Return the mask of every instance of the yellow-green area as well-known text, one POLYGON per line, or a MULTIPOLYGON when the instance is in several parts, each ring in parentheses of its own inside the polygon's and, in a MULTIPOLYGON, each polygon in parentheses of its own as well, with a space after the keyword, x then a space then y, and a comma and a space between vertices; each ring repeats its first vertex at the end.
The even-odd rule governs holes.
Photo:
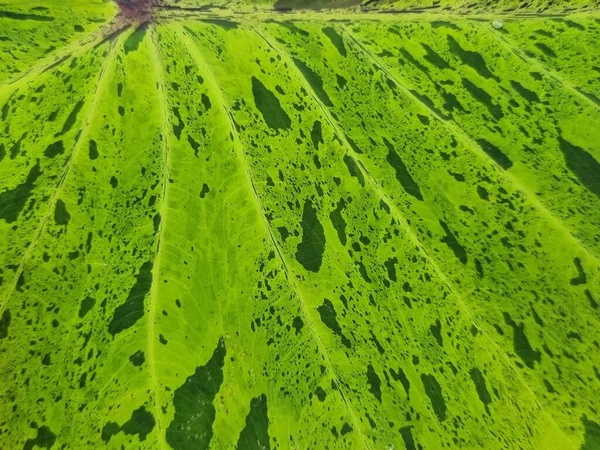
POLYGON ((97 0, 52 0, 41 2, 37 0, 28 0, 22 1, 10 0, 0 3, 0 83, 5 83, 21 76, 23 72, 57 52, 85 37, 91 35, 115 16, 117 9, 114 3, 97 0))
POLYGON ((155 7, 153 22, 127 24, 112 3, 57 1, 40 3, 0 4, 0 449, 480 449, 600 449, 600 133, 600 16, 592 11, 593 2, 571 2, 577 13, 523 18, 515 13, 466 15, 440 11, 406 15, 347 10, 313 12, 237 11, 179 3, 155 7))
POLYGON ((319 9, 339 9, 370 10, 390 12, 439 13, 480 14, 492 11, 499 13, 513 13, 525 15, 568 13, 587 11, 596 11, 600 6, 600 0, 452 0, 214 0, 209 2, 194 0, 163 0, 158 3, 163 7, 174 9, 190 8, 202 10, 225 7, 229 9, 260 9, 273 7, 278 10, 319 9))

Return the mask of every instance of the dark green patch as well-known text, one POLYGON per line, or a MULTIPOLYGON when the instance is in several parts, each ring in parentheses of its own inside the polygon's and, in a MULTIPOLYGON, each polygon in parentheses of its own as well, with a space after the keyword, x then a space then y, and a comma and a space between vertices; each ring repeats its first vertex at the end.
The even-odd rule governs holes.
POLYGON ((562 22, 570 28, 573 28, 581 31, 585 31, 586 29, 584 26, 578 23, 571 20, 566 20, 566 19, 562 22))
POLYGON ((290 235, 289 230, 285 227, 279 227, 277 228, 281 235, 283 242, 285 242, 290 235))
POLYGON ((441 93, 444 100, 444 104, 443 105, 444 109, 450 112, 454 112, 456 110, 461 111, 465 111, 462 105, 454 94, 443 91, 441 93))
POLYGON ((95 160, 99 157, 99 153, 97 148, 97 144, 95 140, 90 140, 89 142, 88 149, 88 153, 90 160, 95 160))
POLYGON ((590 420, 588 420, 586 416, 582 416, 581 420, 584 427, 584 441, 579 450, 596 450, 600 449, 600 424, 590 420))
POLYGON ((591 307, 594 309, 598 309, 599 306, 597 301, 594 298, 591 293, 587 288, 584 292, 585 295, 589 302, 591 307))
POLYGON ((4 339, 4 338, 8 337, 8 333, 11 321, 11 314, 9 309, 8 308, 3 311, 2 316, 0 319, 0 339, 4 339))
POLYGON ((84 318, 88 313, 94 306, 96 302, 94 298, 90 296, 86 296, 81 302, 80 306, 79 313, 78 312, 80 318, 84 318))
POLYGON ((199 157, 199 153, 200 145, 192 136, 188 135, 187 138, 188 142, 192 148, 194 152, 194 156, 197 157, 199 157))
POLYGON ((406 450, 416 450, 416 448, 414 440, 411 429, 413 427, 409 426, 407 426, 399 429, 400 434, 402 438, 406 448, 406 450))
POLYGON ((384 264, 386 268, 389 280, 395 282, 397 281, 396 268, 394 267, 398 264, 398 260, 395 256, 392 258, 387 259, 384 264))
POLYGON ((129 357, 130 362, 135 366, 138 367, 142 365, 145 361, 145 355, 143 351, 142 350, 138 350, 133 354, 129 357))
POLYGON ((440 117, 445 120, 450 120, 452 117, 446 114, 437 108, 432 100, 428 96, 421 94, 414 90, 409 90, 410 93, 422 103, 430 110, 440 117))
POLYGON ((446 417, 446 404, 443 395, 441 387, 437 380, 433 375, 425 374, 421 374, 421 379, 425 392, 429 398, 433 409, 439 421, 444 421, 446 417))
POLYGON ((345 136, 348 143, 354 151, 358 154, 362 154, 363 152, 358 146, 350 137, 346 136, 345 136))
POLYGON ((26 20, 42 22, 50 22, 55 20, 54 17, 34 14, 27 14, 19 13, 8 11, 0 10, 0 18, 4 18, 8 19, 26 21, 26 20))
POLYGON ((429 78, 432 79, 429 71, 427 67, 425 66, 420 62, 416 60, 414 56, 405 49, 401 47, 400 52, 400 54, 412 65, 417 69, 420 71, 429 78))
POLYGON ((320 386, 318 386, 315 391, 315 393, 317 397, 321 402, 325 401, 327 395, 325 390, 320 386))
POLYGON ((583 149, 570 143, 563 138, 558 137, 559 147, 564 156, 567 167, 588 190, 600 198, 600 163, 591 155, 583 149))
POLYGON ((331 42, 335 47, 340 54, 346 58, 347 54, 343 39, 335 30, 334 28, 330 27, 326 27, 322 29, 324 34, 328 37, 331 42))
POLYGON ((577 277, 575 277, 570 280, 570 284, 575 286, 577 285, 586 284, 587 282, 587 277, 582 265, 581 262, 580 258, 575 257, 573 262, 575 266, 578 273, 577 277))
POLYGON ((201 101, 206 111, 210 110, 212 106, 210 99, 207 95, 203 93, 201 96, 201 101))
POLYGON ((454 254, 459 260, 462 264, 466 264, 468 259, 466 251, 464 247, 459 243, 454 234, 449 228, 446 223, 441 220, 439 220, 440 225, 443 229, 446 235, 440 241, 444 243, 452 250, 454 254))
POLYGON ((452 36, 448 35, 447 39, 449 48, 452 53, 464 64, 472 68, 480 75, 485 78, 499 80, 488 68, 484 59, 479 53, 462 49, 460 45, 452 36))
POLYGON ((160 229, 161 217, 160 213, 156 213, 153 218, 153 224, 154 234, 157 234, 160 229))
POLYGON ((11 107, 10 103, 13 95, 15 94, 13 93, 6 102, 3 106, 1 110, 1 117, 2 121, 6 121, 9 112, 11 107))
POLYGON ((401 367, 399 367, 397 372, 393 370, 395 369, 390 369, 390 373, 392 377, 395 381, 400 381, 403 386, 403 387, 408 398, 410 398, 410 382, 407 377, 405 373, 401 367))
POLYGON ((347 241, 346 234, 346 222, 341 212, 346 208, 346 202, 341 198, 337 204, 336 209, 331 212, 329 217, 333 226, 338 236, 340 242, 344 247, 347 241))
POLYGON ((445 60, 437 53, 430 47, 427 44, 421 43, 421 46, 425 49, 426 53, 424 59, 439 69, 446 69, 451 67, 446 60, 445 60))
POLYGON ((375 370, 370 363, 367 368, 367 379, 369 386, 369 392, 374 395, 377 400, 381 403, 382 402, 381 385, 381 380, 375 370))
POLYGON ((137 27, 137 28, 125 41, 124 46, 125 56, 131 52, 137 51, 140 45, 144 39, 148 28, 148 23, 144 23, 137 27))
POLYGON ((107 422, 102 429, 101 434, 101 439, 106 443, 110 441, 110 439, 120 431, 120 427, 118 423, 114 422, 107 422))
POLYGON ((296 257, 297 261, 308 271, 318 272, 322 263, 323 254, 325 250, 326 241, 323 227, 318 218, 317 213, 310 200, 306 200, 304 206, 301 226, 303 231, 302 240, 297 246, 296 257))
POLYGON ((548 392, 552 394, 553 393, 557 393, 557 392, 550 382, 548 380, 544 379, 543 380, 544 386, 545 386, 548 392))
POLYGON ((59 199, 56 202, 54 214, 54 220, 57 225, 62 226, 67 226, 69 222, 71 217, 63 200, 59 199))
POLYGON ((406 166, 391 143, 385 138, 383 138, 384 143, 388 149, 388 153, 386 159, 389 164, 394 168, 395 172, 396 178, 406 193, 412 196, 418 200, 423 202, 423 197, 419 187, 415 180, 412 177, 406 166))
POLYGON ((27 439, 23 447, 23 450, 32 450, 36 447, 50 449, 52 448, 56 441, 56 435, 51 431, 49 427, 44 425, 38 428, 36 437, 34 438, 27 439))
POLYGON ((67 118, 64 123, 62 128, 60 132, 55 135, 56 138, 63 135, 70 131, 76 122, 78 115, 82 108, 84 104, 84 99, 82 99, 77 102, 67 118))
POLYGON ((497 147, 488 141, 484 139, 477 139, 477 142, 485 153, 499 165, 502 169, 507 170, 511 168, 513 164, 509 157, 505 154, 497 147))
POLYGON ((439 319, 436 319, 436 321, 434 324, 430 325, 430 331, 432 335, 433 335, 437 342, 440 347, 443 347, 443 338, 441 334, 441 323, 439 319))
POLYGON ((250 410, 246 418, 245 428, 240 433, 237 445, 237 450, 270 450, 270 443, 268 431, 269 421, 268 417, 267 398, 264 393, 258 397, 252 399, 250 405, 250 410))
POLYGON ((203 19, 200 21, 207 23, 212 24, 224 29, 225 30, 232 30, 237 28, 239 24, 239 23, 230 20, 220 19, 214 19, 210 18, 212 19, 203 19))
POLYGON ((536 29, 538 30, 534 30, 534 33, 538 34, 545 37, 553 39, 554 37, 553 33, 552 33, 549 31, 541 29, 536 29))
POLYGON ((197 367, 193 375, 189 376, 181 386, 175 390, 173 401, 175 412, 174 417, 166 431, 166 442, 175 450, 201 450, 208 449, 213 435, 212 426, 215 420, 216 410, 213 403, 223 381, 223 369, 226 352, 225 341, 221 337, 209 361, 203 366, 197 367))
POLYGON ((273 7, 277 11, 285 11, 298 9, 303 10, 310 9, 314 10, 338 8, 349 7, 361 4, 361 0, 277 0, 273 7))
POLYGON ((305 37, 310 36, 308 32, 298 27, 292 22, 275 22, 279 25, 287 29, 293 34, 297 34, 305 37))
POLYGON ((295 330, 295 332, 296 336, 300 334, 303 327, 304 327, 304 323, 301 317, 297 316, 293 319, 292 325, 295 330))
POLYGON ((318 313, 319 312, 321 320, 334 334, 340 336, 343 345, 347 347, 347 348, 351 348, 351 344, 347 337, 343 333, 339 324, 337 320, 337 314, 333 305, 330 300, 324 299, 323 304, 317 308, 318 313))
POLYGON ((422 124, 427 126, 430 124, 430 120, 429 117, 425 116, 426 115, 417 114, 417 117, 422 124))
POLYGON ((316 95, 323 104, 328 107, 332 107, 333 105, 330 99, 325 91, 323 87, 323 82, 320 76, 306 65, 305 63, 301 61, 296 58, 292 58, 294 62, 316 95))
POLYGON ((371 283, 371 279, 368 275, 366 268, 363 262, 361 261, 354 261, 354 264, 358 267, 359 273, 364 280, 368 283, 371 283))
POLYGON ((513 345, 515 353, 523 362, 528 367, 532 369, 534 368, 534 363, 536 362, 541 363, 541 352, 533 349, 530 344, 527 337, 524 332, 524 323, 517 324, 512 319, 509 314, 504 312, 503 314, 505 323, 513 328, 513 345))
POLYGON ((536 41, 535 45, 543 54, 547 56, 552 58, 556 58, 556 53, 550 48, 546 45, 542 43, 536 41))
POLYGON ((487 389, 486 382, 485 378, 481 372, 477 367, 473 367, 470 371, 470 376, 475 386, 478 396, 480 400, 484 405, 487 411, 489 412, 488 406, 492 401, 491 397, 487 389))
POLYGON ((22 143, 27 136, 27 132, 26 132, 22 134, 22 135, 14 144, 10 149, 10 159, 14 159, 19 155, 21 151, 21 147, 22 143))
POLYGON ((14 222, 18 217, 30 197, 35 183, 41 174, 39 160, 30 170, 25 182, 12 189, 6 190, 0 193, 0 219, 4 219, 9 224, 14 222))
POLYGON ((523 98, 529 102, 534 102, 536 103, 540 101, 539 98, 535 92, 530 90, 526 88, 516 81, 511 80, 511 85, 516 92, 523 98))
POLYGON ((179 108, 175 107, 174 109, 173 107, 173 113, 177 120, 177 123, 172 123, 173 132, 178 141, 179 139, 180 141, 181 133, 185 126, 185 122, 182 119, 180 115, 179 108))
POLYGON ((200 198, 205 198, 205 197, 210 191, 210 190, 209 186, 205 183, 204 182, 200 193, 200 198))
POLYGON ((477 187, 477 191, 478 195, 481 199, 485 201, 489 201, 489 194, 485 187, 478 185, 477 187))
POLYGON ((342 427, 340 431, 340 434, 343 436, 353 431, 353 428, 346 422, 345 422, 342 427))
POLYGON ((313 125, 311 132, 311 140, 314 147, 318 150, 319 148, 319 144, 321 144, 324 142, 322 136, 322 126, 320 121, 316 120, 313 125))
POLYGON ((491 96, 483 89, 478 87, 469 80, 465 78, 462 78, 462 84, 472 96, 486 107, 493 118, 499 121, 504 115, 500 106, 493 103, 491 96))
POLYGON ((144 313, 144 300, 151 288, 153 275, 152 275, 153 263, 149 261, 142 265, 139 272, 136 276, 136 280, 129 293, 124 303, 123 303, 116 308, 108 328, 111 335, 115 335, 133 326, 137 321, 143 317, 144 313))
POLYGON ((156 424, 155 419, 151 413, 146 410, 144 406, 141 407, 133 411, 131 418, 120 428, 127 435, 137 434, 140 441, 144 441, 149 433, 151 433, 156 424))
POLYGON ((348 154, 346 154, 343 159, 343 160, 346 165, 351 176, 357 178, 357 180, 363 188, 365 183, 364 176, 353 157, 348 154))
POLYGON ((590 93, 585 91, 578 87, 575 87, 574 89, 593 103, 597 106, 600 107, 600 98, 599 98, 593 94, 590 93))
POLYGON ((122 431, 125 435, 138 435, 139 441, 144 441, 149 433, 150 434, 156 425, 156 422, 154 416, 146 410, 145 406, 142 406, 132 412, 131 418, 120 427, 117 422, 107 422, 104 426, 101 432, 101 437, 104 442, 109 442, 112 437, 122 431))
POLYGON ((270 128, 275 130, 284 129, 282 130, 288 129, 291 125, 291 120, 284 110, 282 108, 278 98, 268 89, 265 86, 260 80, 253 76, 252 79, 252 91, 256 107, 262 115, 264 120, 270 128))
POLYGON ((459 26, 454 23, 445 21, 432 21, 431 24, 432 28, 436 29, 439 28, 446 28, 458 31, 462 30, 459 26))

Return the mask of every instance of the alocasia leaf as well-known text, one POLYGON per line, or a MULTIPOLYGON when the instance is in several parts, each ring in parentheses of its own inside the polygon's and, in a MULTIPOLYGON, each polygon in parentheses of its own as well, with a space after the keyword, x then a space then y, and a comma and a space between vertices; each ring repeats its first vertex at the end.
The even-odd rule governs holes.
POLYGON ((266 2, 38 0, 7 0, 0 9, 0 449, 269 449, 600 448, 600 184, 600 19, 597 0, 540 1, 399 1, 285 0, 266 2))

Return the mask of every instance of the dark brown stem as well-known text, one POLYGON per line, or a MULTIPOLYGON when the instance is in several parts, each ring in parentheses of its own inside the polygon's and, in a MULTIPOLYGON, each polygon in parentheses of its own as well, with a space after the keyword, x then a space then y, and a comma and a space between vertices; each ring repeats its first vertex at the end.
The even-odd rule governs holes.
POLYGON ((152 18, 152 8, 162 2, 159 0, 115 0, 119 7, 120 15, 125 19, 131 21, 150 21, 152 18))

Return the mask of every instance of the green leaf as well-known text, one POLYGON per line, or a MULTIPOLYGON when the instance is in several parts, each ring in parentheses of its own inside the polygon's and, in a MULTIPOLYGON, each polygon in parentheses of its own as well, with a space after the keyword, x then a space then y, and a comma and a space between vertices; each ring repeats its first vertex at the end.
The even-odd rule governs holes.
POLYGON ((0 390, 0 448, 278 449, 598 448, 600 444, 600 355, 598 342, 600 289, 600 139, 599 18, 592 1, 484 2, 402 0, 366 2, 290 0, 229 3, 69 0, 9 2, 0 6, 0 390))

